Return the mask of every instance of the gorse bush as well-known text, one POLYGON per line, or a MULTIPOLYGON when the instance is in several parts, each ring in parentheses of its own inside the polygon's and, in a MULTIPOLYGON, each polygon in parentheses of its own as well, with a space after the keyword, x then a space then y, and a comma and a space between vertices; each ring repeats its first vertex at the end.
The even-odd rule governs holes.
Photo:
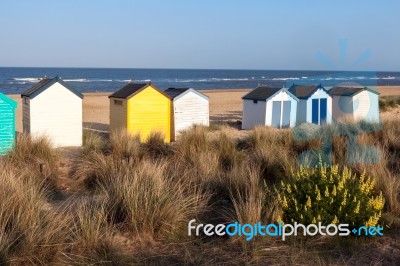
POLYGON ((318 168, 305 169, 301 168, 287 181, 282 181, 278 191, 278 199, 281 205, 283 212, 281 218, 283 222, 290 223, 297 222, 305 224, 316 223, 320 222, 325 225, 330 224, 347 223, 353 226, 375 226, 378 222, 381 216, 381 212, 384 206, 384 200, 381 192, 376 196, 374 192, 374 181, 363 174, 358 177, 345 167, 341 172, 338 166, 334 166, 330 169, 323 167, 321 163, 318 168))

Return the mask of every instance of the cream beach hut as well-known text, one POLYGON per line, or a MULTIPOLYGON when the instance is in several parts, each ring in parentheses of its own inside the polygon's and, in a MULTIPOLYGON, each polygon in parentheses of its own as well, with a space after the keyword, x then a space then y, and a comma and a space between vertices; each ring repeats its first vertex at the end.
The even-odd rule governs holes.
POLYGON ((47 136, 55 147, 72 146, 82 146, 82 107, 83 95, 64 82, 59 76, 51 79, 46 78, 42 80, 21 95, 23 107, 23 131, 34 136, 47 136))
POLYGON ((321 125, 332 122, 332 99, 327 90, 321 85, 292 85, 289 90, 292 94, 296 96, 299 100, 297 107, 297 124, 306 123, 312 123, 317 125, 321 125))
POLYGON ((242 97, 243 101, 243 114, 242 129, 251 129, 258 125, 271 126, 277 128, 281 128, 294 127, 296 124, 296 117, 298 98, 289 92, 287 88, 283 88, 260 86, 262 87, 258 87, 242 97))
POLYGON ((179 135, 180 131, 187 129, 194 125, 200 125, 209 126, 209 100, 207 96, 193 89, 189 88, 170 88, 164 91, 164 92, 171 97, 172 101, 172 117, 171 121, 172 140, 175 140, 179 135))
POLYGON ((365 120, 371 122, 380 122, 379 107, 379 92, 378 92, 367 87, 334 87, 328 91, 332 98, 332 103, 333 119, 338 122, 349 119, 352 120, 365 120))

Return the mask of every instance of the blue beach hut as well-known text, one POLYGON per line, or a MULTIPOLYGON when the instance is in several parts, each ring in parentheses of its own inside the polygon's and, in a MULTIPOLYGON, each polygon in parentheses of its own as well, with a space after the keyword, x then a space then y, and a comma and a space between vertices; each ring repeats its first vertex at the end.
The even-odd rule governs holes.
POLYGON ((17 107, 17 103, 13 100, 1 93, 0 94, 0 155, 4 155, 13 148, 15 140, 16 134, 15 126, 16 118, 15 111, 17 107))
POLYGON ((328 124, 332 122, 332 98, 329 94, 327 90, 321 85, 295 85, 295 84, 290 87, 289 91, 296 96, 299 100, 297 107, 297 124, 307 123, 311 123, 319 125, 328 124))

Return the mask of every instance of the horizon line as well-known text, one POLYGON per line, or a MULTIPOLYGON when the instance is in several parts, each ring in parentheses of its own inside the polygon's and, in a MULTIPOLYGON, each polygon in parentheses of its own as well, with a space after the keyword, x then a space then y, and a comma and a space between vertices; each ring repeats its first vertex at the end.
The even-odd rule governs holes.
POLYGON ((218 70, 241 71, 310 71, 333 72, 400 72, 400 70, 332 70, 328 70, 324 69, 320 70, 312 69, 255 69, 225 68, 179 68, 171 67, 173 68, 159 67, 78 67, 46 66, 0 66, 0 68, 34 68, 57 69, 134 69, 157 70, 218 70))

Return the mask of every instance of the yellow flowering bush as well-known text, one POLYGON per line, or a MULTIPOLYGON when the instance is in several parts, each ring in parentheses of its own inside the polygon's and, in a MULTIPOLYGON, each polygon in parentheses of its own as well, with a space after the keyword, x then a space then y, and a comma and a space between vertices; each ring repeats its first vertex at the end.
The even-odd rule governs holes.
POLYGON ((365 174, 358 176, 354 174, 347 167, 340 171, 337 165, 330 168, 323 167, 321 163, 318 168, 308 169, 301 168, 287 181, 282 181, 280 185, 277 189, 278 199, 283 211, 280 220, 286 223, 292 223, 296 222, 305 224, 316 223, 320 222, 325 225, 330 224, 347 223, 353 226, 375 226, 379 221, 384 204, 384 199, 381 191, 379 194, 374 193, 374 182, 370 177, 366 177, 365 174))

